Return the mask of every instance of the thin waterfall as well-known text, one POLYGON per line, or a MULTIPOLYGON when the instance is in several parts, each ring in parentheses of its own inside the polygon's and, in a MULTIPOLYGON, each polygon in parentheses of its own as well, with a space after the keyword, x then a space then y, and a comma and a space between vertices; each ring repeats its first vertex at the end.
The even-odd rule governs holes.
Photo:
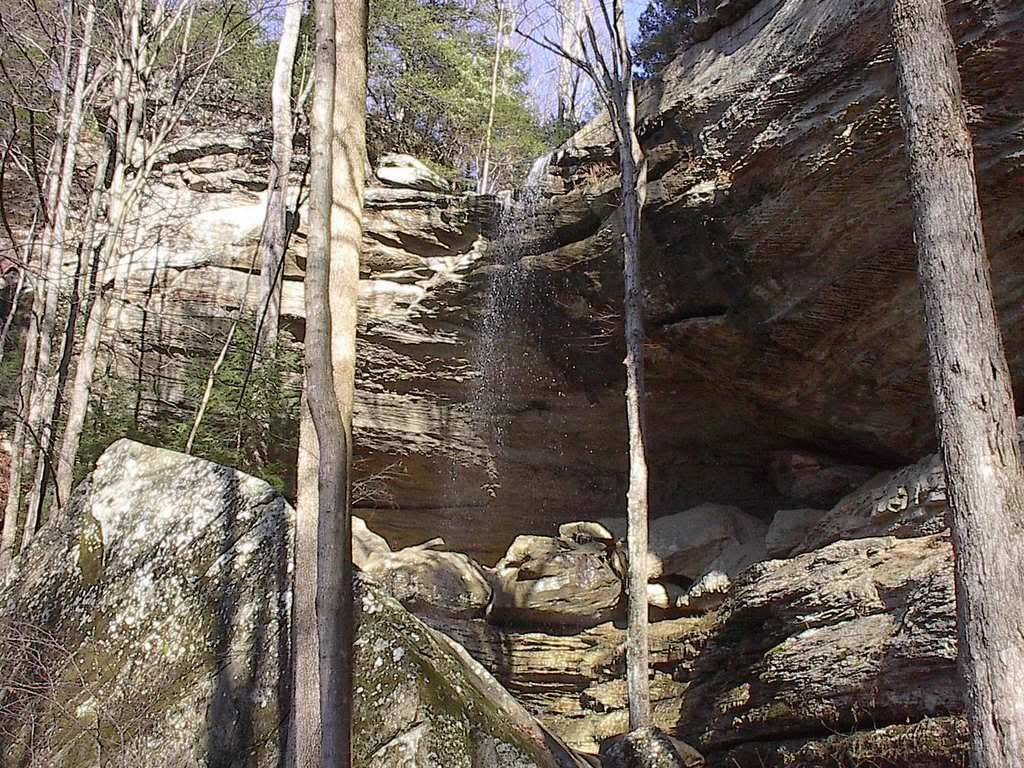
POLYGON ((489 472, 494 482, 498 480, 493 458, 503 449, 506 418, 515 399, 514 389, 522 362, 515 357, 516 337, 523 333, 526 314, 539 308, 531 307, 527 287, 527 271, 522 262, 524 241, 535 227, 534 219, 546 191, 551 154, 537 159, 531 168, 522 191, 503 206, 496 237, 489 247, 492 267, 487 279, 480 332, 473 351, 473 366, 479 377, 471 405, 482 434, 492 450, 492 460, 489 472))

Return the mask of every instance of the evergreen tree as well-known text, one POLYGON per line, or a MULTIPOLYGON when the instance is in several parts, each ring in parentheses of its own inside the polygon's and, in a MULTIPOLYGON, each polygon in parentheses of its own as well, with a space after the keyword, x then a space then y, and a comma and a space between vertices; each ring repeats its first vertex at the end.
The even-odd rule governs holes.
POLYGON ((700 14, 708 0, 659 0, 651 0, 639 19, 639 32, 636 47, 636 61, 647 75, 657 72, 665 66, 680 47, 690 39, 695 21, 700 14))

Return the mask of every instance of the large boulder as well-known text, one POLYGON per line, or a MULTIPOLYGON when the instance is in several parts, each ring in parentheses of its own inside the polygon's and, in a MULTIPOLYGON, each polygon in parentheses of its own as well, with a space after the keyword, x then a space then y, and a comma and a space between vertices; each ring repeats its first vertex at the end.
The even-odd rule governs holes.
POLYGON ((446 551, 429 546, 418 546, 371 556, 362 568, 364 573, 374 579, 407 608, 418 613, 434 611, 457 616, 483 616, 491 597, 491 588, 486 575, 479 565, 464 554, 446 551))
MULTIPOLYGON (((703 504, 683 511, 654 519, 649 524, 648 571, 651 581, 666 576, 677 576, 697 581, 715 571, 731 576, 753 563, 765 559, 764 539, 767 528, 765 523, 735 507, 717 504, 703 504)), ((626 536, 626 521, 620 517, 601 521, 604 526, 621 538, 626 536)))
POLYGON ((595 538, 578 525, 563 527, 563 534, 556 538, 540 536, 521 536, 515 539, 505 556, 496 566, 493 573, 493 595, 487 614, 491 621, 505 624, 588 626, 593 626, 621 615, 623 600, 622 563, 613 539, 595 538))
POLYGON ((391 553, 391 549, 386 540, 381 536, 370 529, 362 518, 353 515, 352 520, 352 552, 354 565, 362 569, 369 563, 370 559, 376 556, 385 556, 391 553))
MULTIPOLYGON (((286 696, 293 510, 268 484, 227 467, 124 440, 111 446, 63 513, 47 522, 0 592, 0 678, 0 766, 26 768, 107 766, 113 757, 132 765, 253 767, 278 766, 285 737, 283 703, 286 696)), ((486 765, 501 768, 555 768, 582 764, 545 731, 463 650, 416 619, 378 587, 359 580, 356 593, 355 766, 371 768, 486 765)))
POLYGON ((886 758, 881 764, 908 768, 924 764, 916 761, 921 748, 894 731, 891 738, 828 740, 834 736, 946 718, 942 738, 950 738, 948 752, 962 759, 964 743, 956 716, 963 710, 958 673, 952 550, 947 534, 918 538, 876 538, 842 542, 787 560, 774 560, 755 566, 740 577, 694 662, 674 671, 677 679, 689 681, 679 712, 679 733, 704 753, 716 755, 717 763, 742 768, 786 764, 780 756, 787 751, 831 756, 828 765, 872 764, 870 760, 886 758), (858 749, 862 763, 853 762, 858 749))
POLYGON ((630 732, 621 738, 610 740, 603 746, 601 752, 605 768, 694 768, 705 765, 702 756, 691 747, 672 738, 655 727, 643 727, 630 732))
POLYGON ((375 171, 376 178, 386 185, 423 191, 445 193, 450 192, 450 184, 441 176, 415 157, 409 155, 392 153, 383 155, 379 158, 375 171))

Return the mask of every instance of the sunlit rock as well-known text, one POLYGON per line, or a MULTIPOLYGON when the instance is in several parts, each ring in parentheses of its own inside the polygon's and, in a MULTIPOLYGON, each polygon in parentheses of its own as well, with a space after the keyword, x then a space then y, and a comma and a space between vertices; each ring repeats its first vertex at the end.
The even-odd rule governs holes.
POLYGON ((407 608, 418 613, 435 611, 451 615, 482 617, 491 598, 491 587, 482 568, 464 554, 423 547, 411 547, 392 552, 375 554, 366 560, 362 567, 363 572, 374 580, 407 608))
MULTIPOLYGON (((285 744, 284 705, 287 695, 293 509, 266 483, 224 466, 124 440, 112 445, 62 514, 48 521, 16 566, 16 572, 0 593, 0 732, 3 768, 101 768, 113 758, 130 765, 276 767, 285 744)), ((377 586, 359 580, 356 591, 354 766, 358 768, 472 768, 486 754, 496 768, 568 768, 583 765, 533 720, 466 652, 419 621, 377 586)))
POLYGON ((415 189, 425 191, 446 193, 450 191, 450 184, 442 177, 417 158, 402 154, 384 154, 378 160, 375 173, 378 180, 388 185, 403 188, 415 189))
POLYGON ((573 529, 567 537, 520 536, 513 543, 506 554, 493 570, 493 598, 487 610, 488 619, 496 623, 542 626, 547 625, 594 626, 622 614, 622 562, 613 540, 596 540, 578 535, 578 529, 573 529))

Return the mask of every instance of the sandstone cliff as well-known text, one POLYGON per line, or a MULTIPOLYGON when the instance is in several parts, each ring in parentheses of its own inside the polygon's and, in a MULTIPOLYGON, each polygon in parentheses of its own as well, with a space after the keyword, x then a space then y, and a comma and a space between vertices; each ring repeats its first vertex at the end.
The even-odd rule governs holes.
MULTIPOLYGON (((704 502, 731 504, 766 519, 776 510, 829 506, 875 470, 909 462, 933 446, 903 158, 884 0, 762 0, 741 18, 686 50, 641 93, 643 140, 652 164, 644 248, 654 512, 664 515, 704 502), (792 468, 809 464, 816 468, 866 466, 808 494, 794 482, 792 468)), ((559 521, 619 514, 625 492, 613 154, 600 119, 555 153, 547 175, 548 191, 512 249, 487 247, 498 217, 496 200, 397 188, 370 189, 363 274, 357 439, 362 471, 371 474, 401 463, 391 503, 363 510, 374 527, 400 546, 439 534, 460 549, 493 563, 520 531, 551 533, 559 521), (517 294, 501 326, 502 395, 480 406, 480 362, 488 355, 483 317, 497 262, 516 261, 517 294)), ((192 138, 170 154, 152 194, 136 250, 126 255, 120 319, 110 338, 120 374, 143 381, 154 410, 179 404, 181 361, 204 350, 211 355, 234 308, 255 298, 255 281, 246 279, 260 225, 266 152, 257 137, 209 135, 192 138)), ((1011 0, 957 0, 949 5, 977 147, 982 201, 1007 349, 1016 378, 1023 374, 1024 224, 1017 202, 1024 180, 1020 148, 1024 139, 1024 9, 1011 0)), ((301 339, 302 221, 286 267, 285 322, 301 339)))

